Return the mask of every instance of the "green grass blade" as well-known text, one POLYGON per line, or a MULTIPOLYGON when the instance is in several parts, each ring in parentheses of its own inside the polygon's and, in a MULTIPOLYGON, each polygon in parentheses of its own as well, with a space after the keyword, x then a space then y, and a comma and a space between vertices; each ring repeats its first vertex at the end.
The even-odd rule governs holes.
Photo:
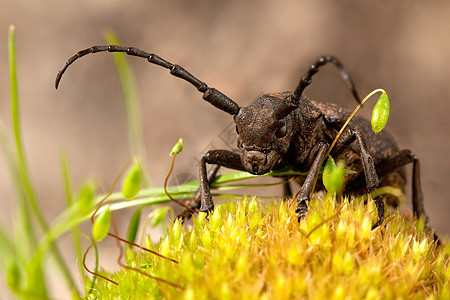
MULTIPOLYGON (((18 221, 20 220, 19 228, 15 228, 18 232, 19 238, 22 244, 25 248, 25 252, 31 253, 36 245, 36 239, 31 221, 31 218, 27 202, 27 194, 25 191, 23 184, 22 176, 19 164, 19 160, 13 150, 9 147, 6 133, 2 123, 1 136, 3 151, 6 157, 13 180, 16 190, 19 202, 19 210, 18 221)), ((21 148, 20 143, 20 130, 18 116, 18 91, 15 54, 14 27, 12 24, 9 29, 8 43, 9 61, 10 90, 11 96, 11 104, 14 133, 16 145, 16 149, 21 148)))
MULTIPOLYGON (((143 183, 146 188, 151 186, 149 177, 149 173, 146 167, 148 165, 145 160, 146 155, 145 150, 140 109, 140 103, 134 78, 132 73, 126 61, 124 53, 115 52, 113 55, 116 67, 119 77, 127 113, 129 143, 132 156, 136 155, 140 157, 143 170, 143 183)), ((110 44, 119 45, 118 40, 112 31, 107 31, 105 35, 108 43, 110 44)))
MULTIPOLYGON (((143 206, 141 206, 137 208, 134 213, 130 220, 128 227, 127 234, 127 240, 131 242, 135 243, 137 234, 139 228, 141 213, 143 206)), ((130 248, 132 248, 131 244, 127 246, 130 248)))
MULTIPOLYGON (((69 164, 67 156, 65 151, 61 150, 60 153, 60 162, 63 181, 65 194, 67 203, 67 207, 73 206, 74 202, 73 191, 70 178, 69 164)), ((72 233, 72 237, 78 264, 79 272, 86 281, 86 274, 82 264, 83 252, 81 245, 81 241, 80 230, 78 226, 74 226, 71 231, 72 233)))
POLYGON ((18 203, 18 211, 13 224, 15 236, 15 240, 20 241, 21 248, 17 249, 23 256, 29 256, 36 247, 37 241, 34 234, 29 211, 26 201, 26 196, 23 187, 15 156, 12 150, 3 124, 0 119, 0 146, 11 177, 13 185, 17 195, 18 203))
MULTIPOLYGON (((10 80, 11 98, 11 108, 13 128, 17 159, 17 163, 21 181, 25 192, 26 205, 30 208, 36 219, 39 225, 44 232, 47 230, 48 226, 45 220, 38 202, 36 194, 32 185, 27 166, 24 153, 21 132, 20 121, 18 89, 15 50, 14 26, 10 26, 8 43, 9 57, 10 80)), ((56 262, 65 278, 71 287, 72 288, 76 287, 68 268, 65 264, 60 253, 53 243, 51 249, 56 261, 56 262)), ((30 269, 30 275, 44 273, 37 269, 42 267, 42 263, 35 263, 30 269)), ((46 288, 43 288, 38 290, 46 293, 46 288)), ((28 217, 28 222, 30 222, 32 218, 28 217)))
POLYGON ((36 217, 42 229, 46 229, 47 225, 44 219, 38 203, 36 194, 30 180, 29 174, 24 155, 20 123, 19 101, 18 94, 18 89, 15 54, 14 26, 11 26, 9 33, 9 59, 10 79, 11 101, 11 111, 15 145, 15 149, 17 157, 17 162, 19 169, 21 178, 26 194, 28 203, 36 217))
POLYGON ((70 207, 73 203, 74 202, 73 197, 73 191, 70 178, 69 165, 67 156, 65 151, 61 149, 60 154, 60 163, 63 182, 65 195, 66 196, 67 206, 70 207))

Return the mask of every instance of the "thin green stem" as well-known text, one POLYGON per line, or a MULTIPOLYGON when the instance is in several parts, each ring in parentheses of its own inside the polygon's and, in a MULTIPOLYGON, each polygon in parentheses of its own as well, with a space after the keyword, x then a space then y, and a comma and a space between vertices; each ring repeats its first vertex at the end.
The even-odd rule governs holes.
POLYGON ((345 129, 353 117, 367 100, 373 95, 378 92, 385 93, 385 91, 384 90, 379 88, 380 89, 377 89, 368 94, 362 101, 355 109, 349 117, 341 128, 341 129, 336 136, 329 148, 325 156, 325 159, 330 154, 338 139, 345 129))
POLYGON ((198 211, 192 208, 180 201, 176 199, 171 196, 167 189, 167 186, 168 180, 173 170, 175 161, 177 155, 175 153, 172 157, 172 159, 169 171, 165 179, 164 184, 164 191, 168 198, 172 201, 185 208, 193 213, 198 213, 198 211))
MULTIPOLYGON (((84 234, 89 241, 93 244, 95 257, 95 267, 94 272, 97 273, 98 273, 99 265, 99 261, 98 250, 97 246, 93 240, 89 235, 85 234, 84 234)), ((97 277, 95 274, 92 279, 92 281, 88 291, 86 294, 86 296, 87 296, 93 292, 94 290, 97 277)), ((84 266, 83 268, 83 274, 84 272, 84 266)), ((80 264, 83 266, 83 263, 80 264)), ((90 297, 85 297, 88 298, 90 297)))

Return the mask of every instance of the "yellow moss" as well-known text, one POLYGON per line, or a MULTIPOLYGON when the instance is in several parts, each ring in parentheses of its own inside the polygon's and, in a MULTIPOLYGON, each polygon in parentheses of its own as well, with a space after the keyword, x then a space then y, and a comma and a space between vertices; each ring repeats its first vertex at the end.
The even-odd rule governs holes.
POLYGON ((148 254, 137 254, 135 265, 150 266, 146 271, 184 287, 183 291, 128 270, 123 270, 110 276, 120 284, 117 288, 104 281, 97 281, 96 292, 100 298, 149 298, 220 299, 350 299, 368 299, 417 298, 442 299, 449 291, 449 257, 450 247, 437 247, 430 232, 420 222, 408 221, 396 212, 388 214, 382 227, 371 231, 371 226, 376 220, 376 207, 370 198, 367 204, 360 198, 338 205, 330 198, 324 203, 316 197, 310 202, 308 216, 299 225, 294 206, 289 208, 287 203, 279 202, 262 205, 254 198, 217 206, 208 223, 203 214, 194 220, 194 227, 183 228, 177 223, 171 226, 166 237, 156 249, 178 260, 179 265, 148 254))

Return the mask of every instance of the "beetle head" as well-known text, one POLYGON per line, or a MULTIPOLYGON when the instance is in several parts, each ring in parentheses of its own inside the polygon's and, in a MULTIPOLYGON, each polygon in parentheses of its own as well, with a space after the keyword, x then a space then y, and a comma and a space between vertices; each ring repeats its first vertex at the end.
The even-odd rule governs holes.
POLYGON ((291 111, 284 100, 287 95, 281 94, 265 94, 260 97, 251 105, 247 107, 241 107, 238 113, 233 117, 236 124, 237 138, 237 144, 241 154, 241 159, 244 166, 247 171, 253 174, 259 175, 267 173, 276 165, 280 162, 284 154, 288 151, 293 131, 291 111))

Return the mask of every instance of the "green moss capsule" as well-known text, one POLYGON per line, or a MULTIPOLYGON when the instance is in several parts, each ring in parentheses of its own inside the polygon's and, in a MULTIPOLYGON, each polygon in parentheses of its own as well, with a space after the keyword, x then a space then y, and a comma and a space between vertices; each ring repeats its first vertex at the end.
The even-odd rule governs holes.
POLYGON ((133 199, 137 195, 140 190, 141 186, 141 170, 139 162, 135 161, 133 164, 127 172, 124 178, 122 188, 122 192, 124 196, 124 198, 128 200, 133 199))
POLYGON ((373 131, 376 133, 380 132, 386 125, 387 121, 389 117, 390 109, 389 99, 386 93, 384 91, 379 98, 372 112, 371 124, 372 126, 373 131))
POLYGON ((77 197, 78 212, 82 215, 92 212, 93 206, 94 208, 95 192, 95 186, 91 181, 87 181, 82 184, 78 192, 77 197))
POLYGON ((109 205, 108 207, 101 212, 95 220, 93 226, 92 232, 93 238, 95 242, 99 242, 104 239, 107 235, 108 234, 111 222, 111 213, 109 205))
POLYGON ((177 142, 172 149, 170 153, 170 156, 174 156, 172 155, 179 154, 182 150, 183 146, 183 142, 182 138, 179 138, 177 142))

